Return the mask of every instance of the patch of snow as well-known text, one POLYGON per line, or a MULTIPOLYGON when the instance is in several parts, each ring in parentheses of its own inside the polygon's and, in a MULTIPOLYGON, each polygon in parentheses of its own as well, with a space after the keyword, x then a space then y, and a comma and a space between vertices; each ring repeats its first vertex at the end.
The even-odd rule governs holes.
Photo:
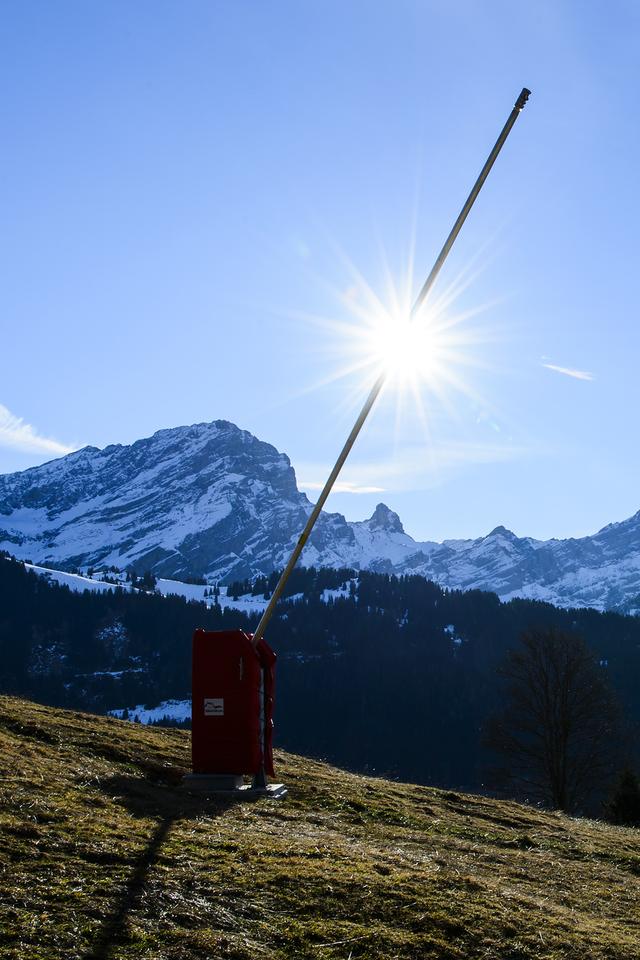
POLYGON ((348 599, 350 595, 350 586, 351 580, 348 583, 337 589, 326 589, 322 592, 321 597, 322 602, 327 603, 331 600, 342 599, 348 599))
POLYGON ((145 668, 130 668, 116 671, 97 671, 87 674, 77 674, 75 675, 77 679, 93 677, 107 677, 107 676, 118 679, 125 675, 130 675, 128 674, 145 672, 145 668))
POLYGON ((134 722, 138 721, 143 724, 147 724, 167 718, 180 722, 191 719, 191 700, 169 700, 163 701, 155 707, 148 708, 141 704, 133 707, 108 710, 108 715, 122 720, 124 712, 128 712, 128 720, 134 722))
POLYGON ((246 613, 262 613, 266 608, 268 601, 261 595, 257 596, 249 595, 239 596, 236 601, 229 595, 224 587, 220 589, 220 595, 218 599, 220 606, 224 609, 228 608, 242 611, 246 613))
POLYGON ((61 585, 69 587, 72 591, 81 593, 87 590, 94 592, 105 592, 109 590, 122 589, 131 591, 131 587, 126 582, 113 584, 78 574, 73 574, 57 570, 53 570, 24 562, 24 568, 61 585))
POLYGON ((209 585, 191 584, 175 580, 163 578, 158 578, 156 587, 157 591, 164 596, 181 596, 188 600, 192 600, 205 601, 204 592, 210 589, 209 585))

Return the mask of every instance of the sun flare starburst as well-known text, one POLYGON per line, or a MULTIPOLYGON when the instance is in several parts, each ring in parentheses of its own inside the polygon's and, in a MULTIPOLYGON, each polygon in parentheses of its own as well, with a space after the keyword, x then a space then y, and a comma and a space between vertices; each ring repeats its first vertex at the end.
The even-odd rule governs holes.
POLYGON ((415 295, 411 255, 408 268, 401 282, 395 279, 385 260, 383 274, 384 293, 378 294, 351 262, 347 260, 351 283, 342 290, 332 289, 340 304, 339 317, 304 317, 323 329, 321 341, 329 353, 338 360, 319 386, 344 378, 350 379, 349 403, 357 404, 363 393, 382 374, 385 378, 385 392, 395 394, 398 415, 409 399, 425 427, 436 405, 455 417, 454 394, 461 394, 479 405, 486 402, 476 393, 469 368, 485 366, 478 345, 492 338, 491 331, 469 321, 489 306, 455 310, 461 296, 480 272, 472 261, 438 296, 431 297, 417 309, 412 307, 415 295))

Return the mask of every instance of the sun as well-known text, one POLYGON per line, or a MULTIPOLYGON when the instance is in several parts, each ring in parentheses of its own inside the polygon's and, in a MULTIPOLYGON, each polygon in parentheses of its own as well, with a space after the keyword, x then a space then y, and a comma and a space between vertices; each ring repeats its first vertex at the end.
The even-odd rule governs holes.
POLYGON ((388 381, 397 385, 420 382, 428 385, 443 375, 447 357, 447 344, 445 335, 431 316, 413 318, 408 310, 398 310, 375 315, 372 319, 369 331, 363 330, 363 347, 370 355, 372 365, 383 373, 388 381))
POLYGON ((486 406, 486 398, 478 392, 472 369, 487 368, 485 346, 496 339, 496 330, 477 323, 477 316, 492 307, 494 303, 462 308, 462 297, 484 268, 474 256, 449 283, 416 305, 413 248, 403 270, 394 274, 385 256, 378 277, 369 282, 346 255, 342 258, 350 280, 342 289, 329 282, 323 284, 340 306, 333 316, 296 313, 294 318, 312 324, 320 334, 315 340, 314 352, 326 354, 327 374, 305 388, 303 392, 319 389, 339 380, 345 380, 350 384, 339 406, 356 409, 372 385, 382 378, 385 396, 395 398, 397 429, 409 406, 413 408, 429 435, 429 421, 442 412, 456 420, 464 407, 455 402, 463 397, 474 406, 486 406))
POLYGON ((470 321, 490 305, 460 310, 460 297, 476 276, 471 269, 466 269, 439 294, 414 307, 415 295, 410 272, 399 280, 386 270, 383 292, 379 293, 360 276, 342 299, 350 318, 333 331, 345 363, 339 375, 358 373, 361 387, 382 375, 386 392, 396 395, 400 408, 410 398, 424 421, 437 408, 443 407, 452 413, 454 393, 478 400, 471 373, 473 367, 484 366, 478 349, 483 342, 492 338, 487 328, 470 321))

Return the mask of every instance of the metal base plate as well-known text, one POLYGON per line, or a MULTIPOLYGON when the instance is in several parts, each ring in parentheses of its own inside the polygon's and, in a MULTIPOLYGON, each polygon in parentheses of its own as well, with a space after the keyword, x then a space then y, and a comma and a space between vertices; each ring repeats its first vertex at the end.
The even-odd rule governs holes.
POLYGON ((288 791, 284 784, 278 783, 268 784, 263 788, 256 788, 249 784, 244 784, 242 776, 230 775, 202 774, 188 774, 183 777, 182 785, 190 791, 228 798, 232 798, 241 800, 262 797, 268 797, 274 799, 280 799, 286 796, 288 791))

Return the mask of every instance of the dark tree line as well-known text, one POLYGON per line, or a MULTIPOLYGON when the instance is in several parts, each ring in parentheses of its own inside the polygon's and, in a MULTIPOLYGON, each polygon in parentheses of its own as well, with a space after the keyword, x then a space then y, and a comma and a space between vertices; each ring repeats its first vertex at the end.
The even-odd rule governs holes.
MULTIPOLYGON (((289 749, 326 758, 345 767, 463 789, 484 790, 492 787, 486 775, 493 758, 482 738, 504 688, 498 671, 508 651, 517 648, 521 634, 533 628, 582 636, 601 673, 609 679, 629 717, 640 721, 640 619, 586 610, 559 610, 547 604, 518 600, 503 605, 493 593, 448 591, 420 577, 301 568, 292 578, 290 598, 282 602, 269 628, 268 640, 278 654, 276 701, 276 743, 289 749), (342 588, 341 595, 326 602, 322 591, 342 588)), ((0 559, 0 689, 42 701, 97 711, 190 697, 191 637, 194 628, 252 630, 257 617, 177 598, 114 590, 103 593, 74 594, 26 571, 20 563, 0 559)), ((277 577, 276 573, 265 582, 234 585, 239 594, 271 591, 277 577)))

